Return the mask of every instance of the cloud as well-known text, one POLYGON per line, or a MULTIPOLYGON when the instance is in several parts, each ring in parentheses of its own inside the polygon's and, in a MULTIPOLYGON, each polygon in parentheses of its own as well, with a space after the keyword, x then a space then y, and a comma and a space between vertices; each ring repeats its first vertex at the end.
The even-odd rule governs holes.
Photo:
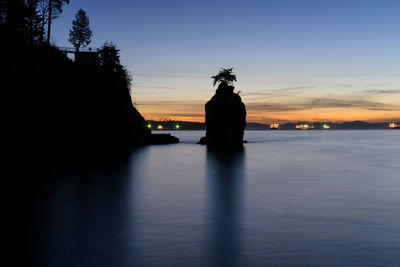
POLYGON ((265 90, 259 91, 249 91, 241 93, 242 96, 249 97, 274 97, 291 96, 300 94, 304 92, 308 89, 311 89, 315 87, 309 86, 299 86, 297 87, 291 87, 276 89, 265 90))
POLYGON ((179 88, 170 86, 166 86, 150 85, 137 85, 136 88, 144 88, 157 89, 174 90, 181 89, 183 88, 179 88))
POLYGON ((290 87, 278 89, 275 90, 277 91, 296 91, 306 89, 310 89, 315 87, 312 86, 300 86, 296 87, 290 87))
POLYGON ((370 90, 365 90, 366 93, 375 95, 386 94, 400 94, 400 89, 387 90, 381 89, 372 89, 370 90))
POLYGON ((249 103, 246 105, 249 110, 256 111, 268 111, 272 112, 289 111, 294 111, 314 109, 327 108, 356 108, 369 110, 382 111, 395 111, 400 110, 400 105, 395 105, 387 104, 379 102, 366 100, 352 100, 336 98, 330 98, 327 97, 323 98, 311 98, 305 101, 279 103, 257 102, 249 103))
MULTIPOLYGON (((266 115, 261 114, 275 114, 271 118, 279 115, 281 119, 299 116, 298 114, 313 114, 315 119, 320 115, 317 110, 324 109, 324 114, 328 112, 335 116, 335 112, 347 112, 352 115, 352 112, 359 112, 372 115, 371 111, 380 112, 380 114, 400 111, 400 105, 396 103, 387 103, 383 100, 378 100, 377 95, 382 95, 399 94, 400 90, 396 89, 389 90, 379 89, 366 89, 361 91, 344 94, 311 95, 312 92, 307 89, 314 88, 310 86, 299 86, 277 89, 257 91, 255 90, 241 94, 247 109, 248 115, 253 118, 266 115)), ((196 121, 204 117, 204 104, 209 98, 204 99, 202 98, 197 99, 193 98, 186 100, 183 95, 178 99, 171 99, 171 97, 147 99, 146 101, 137 101, 137 106, 142 109, 144 116, 170 118, 192 118, 196 121)))
POLYGON ((204 103, 202 103, 198 101, 194 101, 176 100, 149 100, 145 101, 136 101, 137 105, 142 106, 177 106, 175 107, 181 106, 193 108, 195 106, 200 106, 204 107, 204 103))
MULTIPOLYGON (((378 102, 371 101, 365 100, 347 100, 341 99, 321 98, 317 98, 319 99, 315 99, 310 102, 310 107, 319 108, 323 108, 327 107, 332 108, 362 108, 366 109, 383 110, 390 110, 394 108, 394 105, 390 105, 378 102)), ((400 108, 399 106, 396 108, 400 108)))
POLYGON ((174 113, 168 113, 169 116, 174 117, 191 117, 204 118, 205 114, 204 112, 202 113, 193 113, 178 112, 174 113))

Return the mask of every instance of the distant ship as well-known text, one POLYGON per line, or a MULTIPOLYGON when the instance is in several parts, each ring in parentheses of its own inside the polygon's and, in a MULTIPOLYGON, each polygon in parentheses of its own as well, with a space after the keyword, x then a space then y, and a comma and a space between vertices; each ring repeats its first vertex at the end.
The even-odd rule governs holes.
POLYGON ((331 126, 328 124, 323 124, 322 127, 322 129, 327 130, 331 129, 331 126))
POLYGON ((390 129, 400 129, 400 123, 390 123, 389 126, 390 129))
POLYGON ((314 125, 311 125, 306 123, 304 124, 300 124, 296 125, 296 129, 299 130, 305 130, 314 129, 314 125))
POLYGON ((270 126, 270 130, 279 130, 280 128, 280 124, 278 123, 271 123, 270 126))

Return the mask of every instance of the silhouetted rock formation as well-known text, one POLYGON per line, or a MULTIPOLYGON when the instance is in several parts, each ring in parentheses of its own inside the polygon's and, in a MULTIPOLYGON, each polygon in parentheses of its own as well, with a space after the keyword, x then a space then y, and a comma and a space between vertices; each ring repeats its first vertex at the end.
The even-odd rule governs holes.
POLYGON ((206 118, 206 136, 200 139, 199 144, 206 144, 212 146, 223 146, 227 147, 236 146, 242 146, 244 131, 246 123, 246 111, 245 106, 241 100, 241 98, 238 94, 233 92, 234 87, 229 85, 225 82, 221 82, 214 96, 205 104, 206 118))
POLYGON ((97 150, 106 151, 124 150, 133 146, 176 141, 166 138, 159 139, 151 137, 151 131, 147 129, 145 120, 132 104, 129 88, 126 81, 114 72, 101 66, 75 64, 54 47, 30 45, 20 39, 13 39, 12 42, 0 44, 0 69, 2 74, 1 87, 5 120, 2 121, 4 131, 10 135, 4 140, 16 151, 31 151, 36 152, 70 151, 74 153, 81 151, 97 150))

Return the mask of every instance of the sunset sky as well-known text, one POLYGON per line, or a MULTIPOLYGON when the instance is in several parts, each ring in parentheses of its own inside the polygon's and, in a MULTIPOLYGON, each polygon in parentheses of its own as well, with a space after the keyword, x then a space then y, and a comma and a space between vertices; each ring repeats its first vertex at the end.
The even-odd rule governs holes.
POLYGON ((267 0, 261 1, 155 0, 72 0, 55 22, 52 31, 52 42, 59 46, 72 46, 68 42, 68 35, 74 15, 82 7, 89 17, 93 36, 90 46, 99 47, 106 41, 113 41, 121 50, 121 59, 133 75, 132 96, 135 105, 146 119, 170 119, 192 121, 204 121, 204 105, 214 93, 211 76, 217 73, 221 67, 233 67, 238 79, 235 91, 239 91, 247 108, 248 121, 265 123, 275 121, 349 121, 356 120, 379 121, 400 120, 400 0, 267 0))

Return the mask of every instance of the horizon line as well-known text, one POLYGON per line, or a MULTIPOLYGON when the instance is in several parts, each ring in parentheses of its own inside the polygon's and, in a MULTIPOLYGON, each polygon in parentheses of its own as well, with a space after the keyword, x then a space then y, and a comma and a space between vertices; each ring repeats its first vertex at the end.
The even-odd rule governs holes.
MULTIPOLYGON (((374 121, 360 120, 344 121, 340 121, 320 120, 309 120, 289 121, 279 122, 279 120, 264 123, 253 121, 248 121, 245 123, 250 123, 263 124, 267 125, 273 123, 281 123, 285 124, 292 123, 309 122, 312 123, 338 123, 343 124, 341 123, 356 122, 363 122, 372 124, 375 123, 387 123, 387 124, 395 122, 400 122, 400 117, 399 119, 383 121, 374 121)), ((205 121, 189 121, 183 120, 163 119, 156 120, 152 119, 145 119, 146 122, 152 121, 157 122, 178 122, 199 123, 205 123, 205 121)))

